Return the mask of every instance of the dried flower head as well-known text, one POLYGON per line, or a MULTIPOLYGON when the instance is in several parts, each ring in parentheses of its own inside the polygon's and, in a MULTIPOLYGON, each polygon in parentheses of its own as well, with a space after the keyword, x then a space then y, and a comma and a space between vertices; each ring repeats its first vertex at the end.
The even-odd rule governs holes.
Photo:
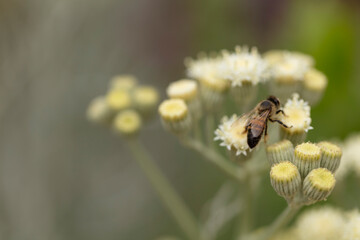
POLYGON ((346 225, 346 223, 342 212, 336 209, 329 207, 323 207, 316 209, 307 211, 301 215, 298 219, 296 223, 295 232, 299 240, 321 239, 324 240, 339 240, 343 232, 343 230, 346 225))
POLYGON ((245 130, 246 123, 246 119, 239 119, 237 115, 234 114, 231 118, 225 117, 222 119, 222 123, 219 126, 217 130, 216 128, 215 135, 216 135, 215 140, 221 140, 220 146, 225 146, 229 150, 234 150, 236 153, 236 155, 241 155, 239 154, 247 155, 248 151, 249 151, 249 147, 247 143, 247 134, 245 130))
POLYGON ((263 60, 261 56, 258 52, 256 48, 252 48, 250 52, 247 47, 241 47, 235 47, 235 52, 231 53, 224 51, 222 61, 219 67, 219 74, 221 78, 230 80, 233 87, 237 86, 241 86, 245 83, 248 83, 252 85, 256 85, 260 82, 266 81, 268 78, 268 67, 267 63, 263 60))

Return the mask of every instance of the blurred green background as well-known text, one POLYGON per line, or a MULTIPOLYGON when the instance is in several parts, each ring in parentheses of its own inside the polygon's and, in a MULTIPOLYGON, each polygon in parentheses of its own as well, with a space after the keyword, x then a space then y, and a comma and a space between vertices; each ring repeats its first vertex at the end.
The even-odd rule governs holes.
MULTIPOLYGON (((94 126, 86 121, 85 112, 90 99, 105 93, 109 79, 115 74, 130 73, 139 77, 141 83, 156 85, 165 98, 164 89, 170 82, 185 77, 184 58, 205 51, 232 49, 236 45, 257 46, 261 52, 271 49, 284 49, 302 51, 315 57, 317 68, 328 76, 329 85, 321 103, 312 109, 313 129, 309 134, 309 140, 342 139, 354 132, 360 132, 360 2, 356 0, 301 1, 279 0, 228 1, 202 0, 195 1, 139 0, 126 1, 104 0, 5 0, 0 2, 0 227, 0 239, 110 239, 123 239, 127 240, 152 239, 162 235, 180 235, 178 228, 161 205, 146 179, 132 160, 122 140, 105 129, 94 126)), ((199 214, 204 203, 211 197, 227 178, 201 160, 199 156, 182 148, 173 136, 164 132, 157 118, 143 132, 141 138, 171 181, 195 213, 199 214)), ((256 209, 260 225, 269 223, 286 204, 271 188, 268 179, 264 177, 256 209)), ((346 183, 339 184, 329 202, 347 209, 359 206, 358 180, 351 176, 346 183)))

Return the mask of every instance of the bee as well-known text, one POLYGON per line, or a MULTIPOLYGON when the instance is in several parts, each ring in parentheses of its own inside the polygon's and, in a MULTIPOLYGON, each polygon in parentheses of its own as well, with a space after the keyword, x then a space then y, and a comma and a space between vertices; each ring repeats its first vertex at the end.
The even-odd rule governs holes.
POLYGON ((247 141, 248 145, 251 149, 255 147, 259 142, 264 132, 265 138, 265 143, 267 138, 267 127, 268 120, 271 122, 276 122, 280 124, 286 128, 292 128, 288 126, 281 121, 277 119, 273 119, 272 117, 280 113, 286 116, 284 112, 280 107, 280 102, 278 98, 274 96, 269 96, 266 100, 260 101, 254 109, 240 117, 239 120, 247 120, 244 133, 247 132, 247 141))

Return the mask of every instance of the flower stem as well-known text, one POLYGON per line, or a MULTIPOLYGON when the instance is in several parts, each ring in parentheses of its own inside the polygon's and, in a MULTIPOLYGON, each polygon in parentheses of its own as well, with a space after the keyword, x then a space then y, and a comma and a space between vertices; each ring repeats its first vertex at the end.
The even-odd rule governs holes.
POLYGON ((300 209, 302 207, 299 205, 288 205, 286 209, 280 214, 274 222, 263 231, 262 231, 260 236, 257 238, 255 239, 260 240, 265 240, 269 239, 283 227, 288 223, 291 221, 291 220, 296 214, 300 209))
POLYGON ((152 159, 142 144, 135 139, 132 139, 128 141, 130 151, 140 167, 143 171, 158 194, 163 203, 172 215, 180 227, 184 232, 189 240, 199 240, 200 236, 198 222, 178 194, 171 185, 158 167, 152 159))
POLYGON ((183 138, 182 143, 189 148, 199 153, 200 154, 207 160, 215 165, 229 176, 238 181, 243 181, 243 178, 244 180, 246 174, 244 170, 239 168, 230 162, 212 149, 204 145, 203 143, 193 139, 187 138, 183 138))
POLYGON ((205 120, 206 132, 206 140, 207 146, 208 146, 213 149, 214 149, 214 131, 215 117, 213 113, 207 113, 205 120))

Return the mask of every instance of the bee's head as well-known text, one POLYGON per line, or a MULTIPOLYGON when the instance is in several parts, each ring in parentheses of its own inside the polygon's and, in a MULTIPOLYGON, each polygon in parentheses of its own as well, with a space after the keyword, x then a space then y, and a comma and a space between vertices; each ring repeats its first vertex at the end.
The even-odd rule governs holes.
POLYGON ((272 101, 270 102, 274 103, 277 108, 280 107, 280 102, 278 98, 274 96, 269 96, 267 100, 272 101))

